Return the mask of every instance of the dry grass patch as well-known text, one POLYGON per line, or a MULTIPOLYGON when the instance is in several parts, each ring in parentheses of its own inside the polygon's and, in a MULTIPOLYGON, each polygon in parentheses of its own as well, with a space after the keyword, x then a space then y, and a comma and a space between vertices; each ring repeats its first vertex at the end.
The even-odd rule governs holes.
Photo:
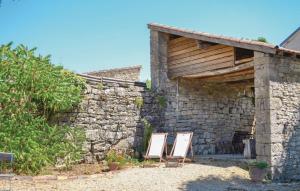
POLYGON ((42 170, 41 175, 56 175, 60 176, 61 175, 66 176, 70 176, 89 175, 102 173, 103 166, 104 165, 96 163, 98 164, 78 164, 73 166, 69 169, 59 169, 52 167, 46 168, 43 172, 42 170))

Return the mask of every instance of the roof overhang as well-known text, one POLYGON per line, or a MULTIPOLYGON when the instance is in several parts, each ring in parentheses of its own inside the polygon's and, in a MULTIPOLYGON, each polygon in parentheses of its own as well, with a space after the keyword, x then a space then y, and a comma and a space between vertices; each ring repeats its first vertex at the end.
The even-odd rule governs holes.
POLYGON ((272 54, 276 54, 280 52, 285 52, 289 54, 291 54, 300 55, 300 51, 293 50, 280 47, 279 46, 267 43, 251 40, 228 37, 201 32, 194 31, 165 25, 163 25, 155 23, 151 23, 147 25, 149 29, 157 31, 166 33, 185 37, 203 41, 215 43, 241 48, 252 50, 260 52, 272 54))

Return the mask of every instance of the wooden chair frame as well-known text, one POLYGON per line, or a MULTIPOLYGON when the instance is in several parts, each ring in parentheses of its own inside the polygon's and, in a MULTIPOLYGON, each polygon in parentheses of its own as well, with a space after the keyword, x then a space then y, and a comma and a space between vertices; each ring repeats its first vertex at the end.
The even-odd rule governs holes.
POLYGON ((149 156, 149 153, 152 142, 152 136, 155 135, 165 135, 164 142, 164 144, 161 150, 160 156, 158 158, 160 159, 160 162, 165 161, 163 158, 163 155, 164 149, 167 154, 167 143, 166 145, 167 137, 168 133, 153 133, 152 132, 151 137, 148 143, 148 146, 146 154, 144 157, 145 159, 156 158, 158 157, 154 157, 149 156))
POLYGON ((170 155, 166 158, 171 159, 178 159, 178 160, 182 159, 182 163, 184 163, 187 158, 186 156, 187 156, 189 150, 190 148, 192 159, 189 160, 192 160, 194 156, 193 150, 192 143, 193 132, 178 132, 176 135, 176 136, 172 149, 170 155), (184 157, 175 157, 173 156, 174 152, 177 142, 177 135, 180 134, 190 134, 190 137, 187 149, 186 150, 184 157))

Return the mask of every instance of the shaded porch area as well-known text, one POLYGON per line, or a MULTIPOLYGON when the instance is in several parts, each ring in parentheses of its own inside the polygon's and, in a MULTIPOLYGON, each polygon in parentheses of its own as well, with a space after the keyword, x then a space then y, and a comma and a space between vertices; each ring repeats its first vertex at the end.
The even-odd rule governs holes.
MULTIPOLYGON (((190 131, 194 131, 193 143, 194 151, 196 155, 225 154, 243 154, 244 148, 243 140, 253 138, 255 137, 254 110, 255 110, 254 99, 253 84, 251 81, 247 81, 238 83, 218 83, 204 82, 198 79, 181 79, 176 81, 177 91, 175 97, 167 93, 166 94, 171 102, 167 109, 168 110, 165 116, 165 127, 171 135, 177 132, 190 131)), ((171 137, 170 144, 173 141, 171 137)))

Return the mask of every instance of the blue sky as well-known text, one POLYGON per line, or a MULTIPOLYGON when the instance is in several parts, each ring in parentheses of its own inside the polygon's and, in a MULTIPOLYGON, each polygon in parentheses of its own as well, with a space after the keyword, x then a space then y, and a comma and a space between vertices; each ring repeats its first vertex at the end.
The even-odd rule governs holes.
POLYGON ((260 36, 266 37, 268 41, 277 45, 300 25, 300 0, 253 0, 249 1, 241 0, 159 0, 144 1, 140 0, 97 0, 2 0, 0 11, 0 44, 7 43, 13 41, 15 45, 22 43, 31 48, 36 46, 40 54, 44 55, 51 54, 53 63, 62 65, 66 68, 76 72, 83 72, 135 65, 143 65, 141 80, 150 79, 150 66, 149 33, 146 23, 154 22, 217 34, 254 39, 260 36))

